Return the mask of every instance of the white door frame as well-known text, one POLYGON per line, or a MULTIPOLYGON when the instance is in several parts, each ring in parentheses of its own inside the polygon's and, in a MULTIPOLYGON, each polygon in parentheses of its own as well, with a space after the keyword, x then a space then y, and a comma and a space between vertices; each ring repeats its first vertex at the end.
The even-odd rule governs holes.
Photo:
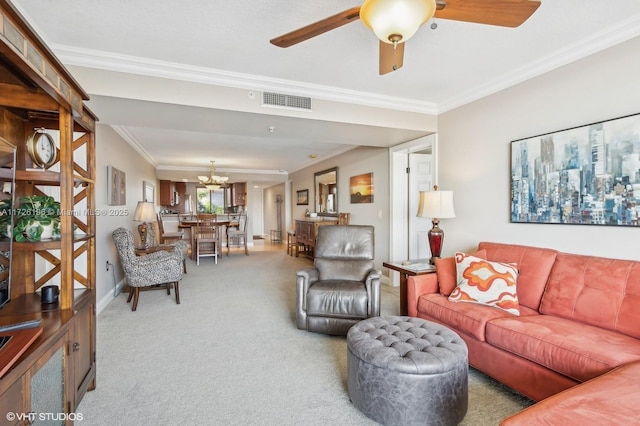
MULTIPOLYGON (((408 225, 408 215, 413 213, 408 211, 409 200, 407 172, 409 153, 416 152, 431 148, 433 159, 433 182, 437 185, 438 168, 437 135, 436 133, 389 148, 390 174, 390 218, 389 253, 390 261, 398 261, 407 259, 409 234, 408 225)), ((389 270, 390 285, 399 286, 399 272, 389 270)))

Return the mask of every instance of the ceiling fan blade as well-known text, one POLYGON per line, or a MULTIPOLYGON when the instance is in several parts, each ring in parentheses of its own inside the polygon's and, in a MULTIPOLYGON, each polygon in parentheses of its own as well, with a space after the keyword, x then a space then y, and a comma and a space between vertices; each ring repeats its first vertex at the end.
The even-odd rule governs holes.
POLYGON ((380 45, 379 74, 382 75, 397 70, 403 66, 403 59, 405 43, 397 43, 396 46, 380 41, 380 45))
POLYGON ((438 8, 435 13, 436 18, 462 21, 476 23, 508 27, 517 27, 526 21, 537 9, 540 5, 540 1, 534 0, 445 0, 446 5, 442 8, 438 8))
POLYGON ((286 48, 334 29, 349 23, 355 20, 359 19, 359 15, 360 7, 358 6, 329 17, 270 40, 271 43, 279 47, 286 48))

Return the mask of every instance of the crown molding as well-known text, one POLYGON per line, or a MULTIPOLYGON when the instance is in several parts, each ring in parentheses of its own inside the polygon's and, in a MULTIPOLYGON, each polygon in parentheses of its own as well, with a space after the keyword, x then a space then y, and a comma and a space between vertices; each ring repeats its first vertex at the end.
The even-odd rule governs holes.
POLYGON ((213 69, 120 54, 57 44, 52 44, 52 49, 64 64, 83 67, 191 82, 259 91, 270 91, 358 105, 434 115, 438 109, 435 103, 382 95, 359 91, 274 78, 213 69))
MULTIPOLYGON (((287 172, 283 170, 263 169, 248 169, 228 168, 224 168, 216 167, 215 169, 216 173, 238 173, 251 174, 274 175, 287 175, 287 172)), ((174 166, 166 165, 161 165, 156 167, 156 170, 161 171, 169 171, 192 172, 210 172, 211 168, 209 167, 174 166)))
POLYGON ((485 97, 553 70, 629 40, 640 35, 640 14, 630 17, 621 23, 603 29, 593 33, 590 37, 563 49, 557 50, 546 56, 525 65, 511 72, 498 77, 472 90, 450 99, 440 104, 438 110, 438 115, 445 112, 485 97))
POLYGON ((144 158, 152 165, 157 168, 157 163, 138 142, 136 138, 130 133, 127 127, 119 125, 110 125, 110 127, 128 143, 132 147, 144 158))

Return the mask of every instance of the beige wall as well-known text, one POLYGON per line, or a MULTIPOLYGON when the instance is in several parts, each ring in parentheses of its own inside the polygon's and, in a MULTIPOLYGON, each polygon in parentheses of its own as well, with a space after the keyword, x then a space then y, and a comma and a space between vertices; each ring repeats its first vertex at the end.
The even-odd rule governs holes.
MULTIPOLYGON (((314 209, 314 187, 313 183, 314 173, 320 171, 338 166, 338 211, 351 213, 351 224, 364 225, 373 225, 375 229, 375 260, 377 268, 382 269, 382 262, 388 260, 389 250, 389 156, 388 148, 376 148, 360 147, 347 152, 337 157, 319 163, 290 175, 291 183, 292 211, 292 219, 302 218, 307 207, 312 213, 314 209), (374 203, 350 204, 349 184, 350 177, 370 172, 373 172, 374 188, 374 203), (296 206, 296 191, 309 189, 309 206, 296 206)), ((293 223, 287 225, 287 228, 293 228, 293 223)))
POLYGON ((143 180, 154 184, 156 188, 156 204, 158 200, 158 183, 155 176, 155 169, 126 142, 116 133, 109 126, 98 124, 96 131, 96 208, 100 215, 96 217, 96 267, 98 312, 111 300, 114 287, 114 272, 116 284, 125 278, 120 266, 120 262, 112 240, 111 233, 117 228, 122 226, 131 230, 137 238, 137 227, 138 223, 133 221, 133 215, 138 201, 142 200, 142 184, 143 180), (126 205, 118 206, 108 206, 107 201, 107 166, 113 166, 126 173, 126 205), (106 272, 106 260, 117 266, 114 271, 106 272))
POLYGON ((289 228, 285 221, 285 184, 280 184, 264 189, 263 193, 264 211, 264 233, 269 236, 271 230, 277 230, 278 217, 277 216, 277 196, 280 195, 281 201, 280 206, 281 204, 281 238, 286 242, 286 233, 289 228))
POLYGON ((638 259, 640 230, 626 227, 530 224, 510 224, 510 182, 509 149, 510 141, 640 112, 640 37, 629 41, 493 95, 443 114, 439 118, 439 183, 441 187, 454 190, 456 219, 442 220, 441 225, 446 234, 443 255, 461 249, 466 250, 476 246, 479 241, 486 240, 556 248, 567 252, 638 259))

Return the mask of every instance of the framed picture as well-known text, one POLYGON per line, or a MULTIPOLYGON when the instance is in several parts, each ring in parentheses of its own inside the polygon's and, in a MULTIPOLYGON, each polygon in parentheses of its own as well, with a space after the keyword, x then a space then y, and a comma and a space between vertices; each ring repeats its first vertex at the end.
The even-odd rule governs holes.
POLYGON ((350 179, 350 195, 351 203, 372 203, 374 199, 373 173, 360 174, 362 175, 352 176, 350 179))
POLYGON ((309 196, 309 192, 308 189, 304 189, 306 190, 301 190, 297 191, 297 205, 308 205, 309 196))
POLYGON ((640 213, 640 114, 636 114, 519 140, 511 141, 511 222, 518 223, 575 224, 592 225, 637 226, 640 213))
POLYGON ((126 174, 115 167, 107 166, 107 205, 126 205, 126 174))
POLYGON ((155 189, 154 185, 148 182, 144 181, 143 182, 143 201, 148 202, 155 202, 155 189))

